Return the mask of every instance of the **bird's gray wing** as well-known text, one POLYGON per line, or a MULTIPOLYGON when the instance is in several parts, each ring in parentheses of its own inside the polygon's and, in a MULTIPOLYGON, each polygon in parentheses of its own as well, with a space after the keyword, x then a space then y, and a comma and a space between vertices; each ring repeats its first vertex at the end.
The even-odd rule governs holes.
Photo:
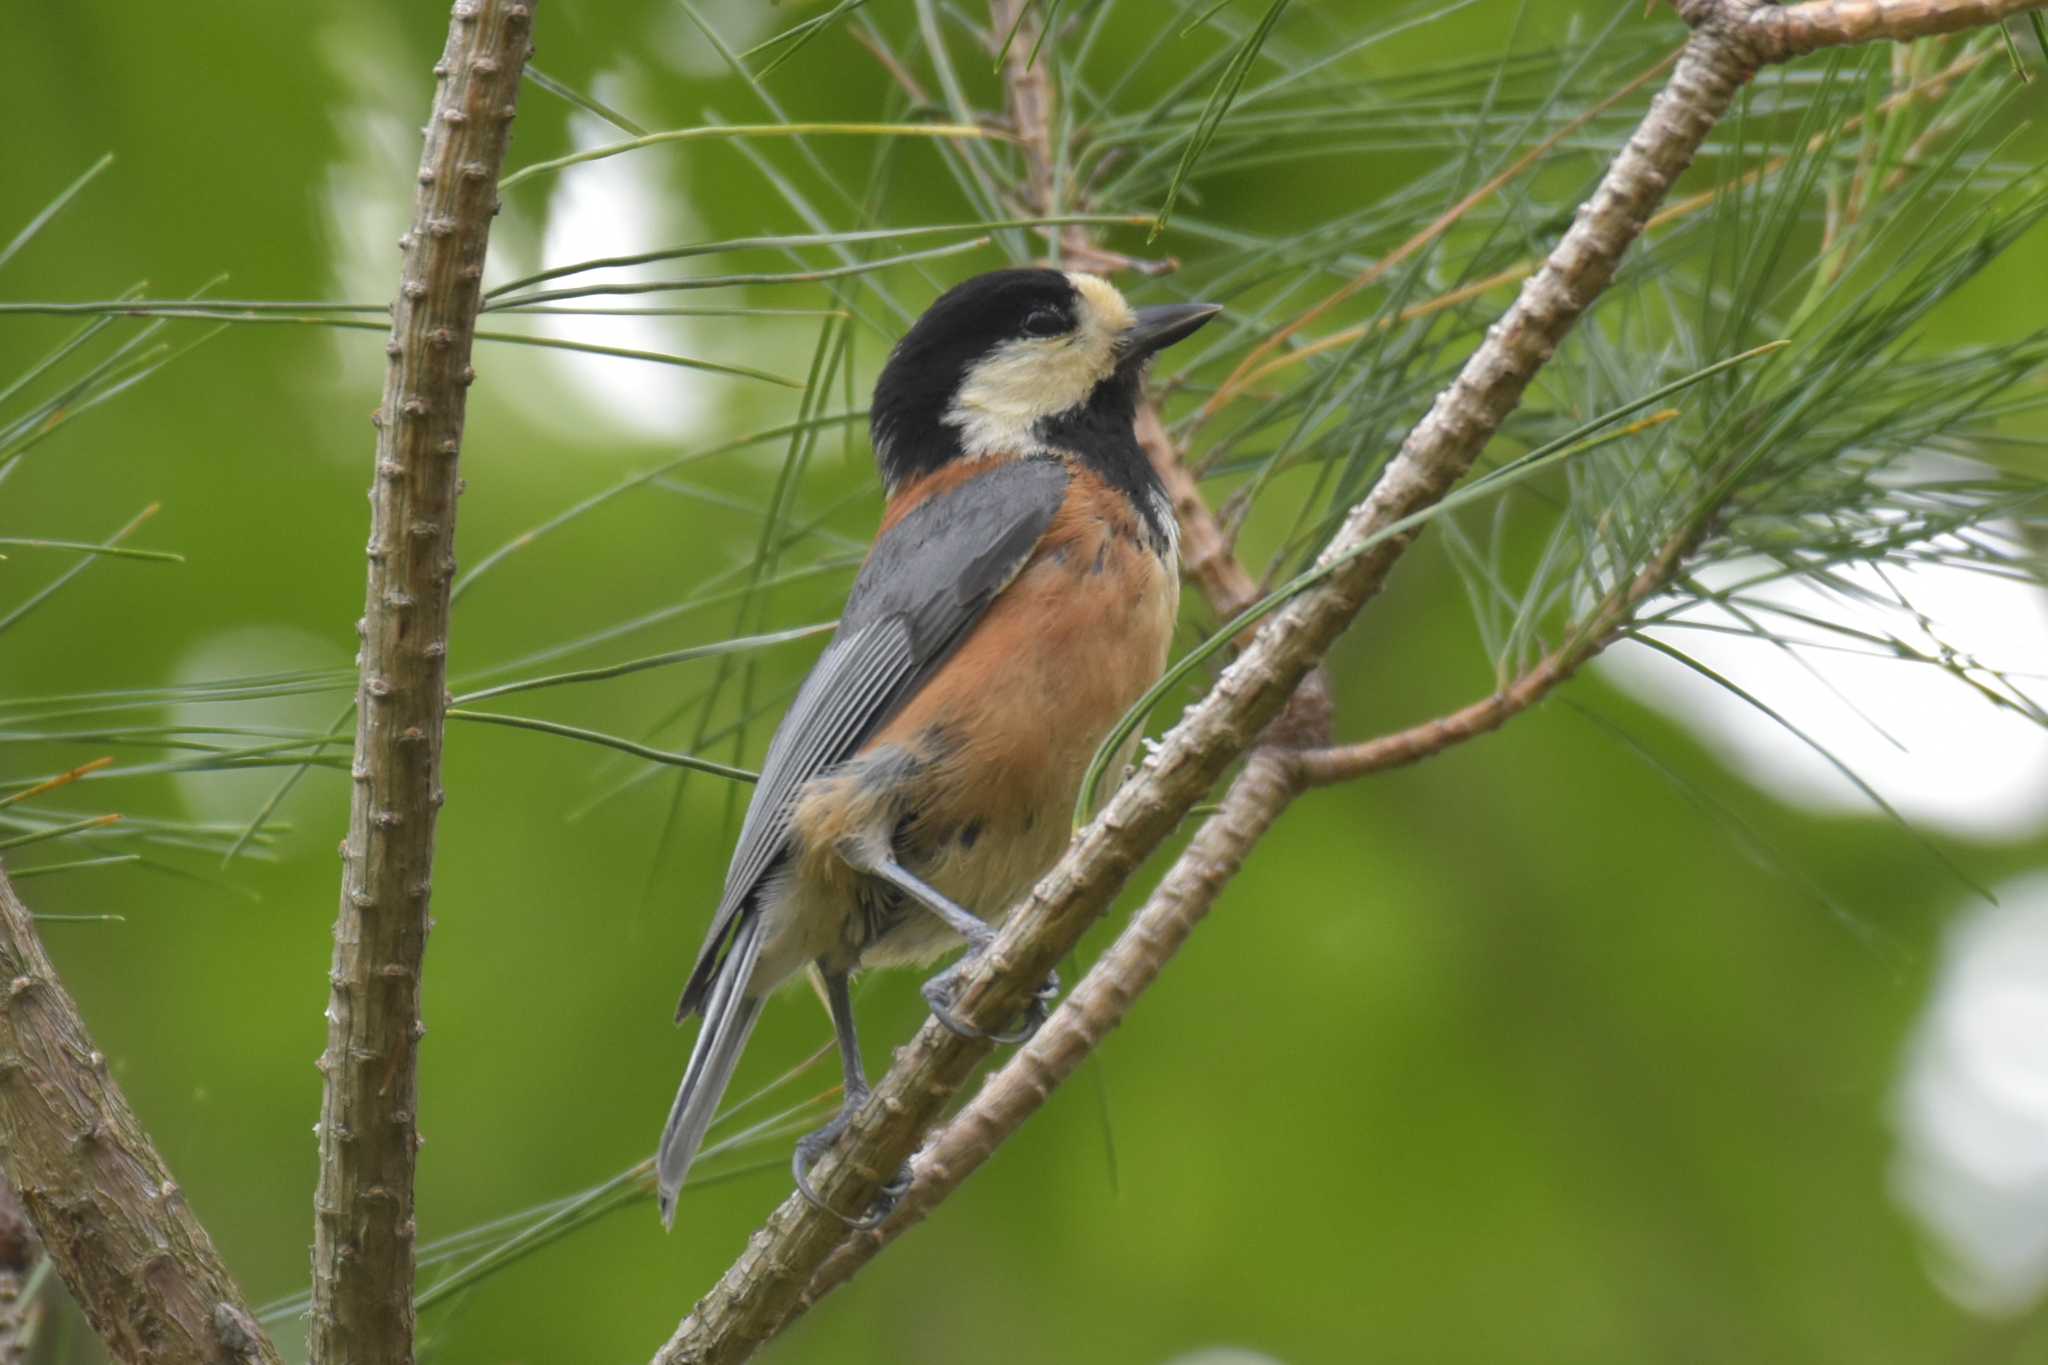
POLYGON ((771 740, 727 875, 724 893, 677 1011, 681 1019, 701 1006, 733 930, 753 908, 753 892, 788 851, 792 801, 803 782, 850 756, 911 697, 975 625, 992 601, 1020 572, 1061 505, 1069 478, 1062 463, 1028 458, 999 464, 917 505, 876 542, 855 583, 836 634, 810 673, 771 740))

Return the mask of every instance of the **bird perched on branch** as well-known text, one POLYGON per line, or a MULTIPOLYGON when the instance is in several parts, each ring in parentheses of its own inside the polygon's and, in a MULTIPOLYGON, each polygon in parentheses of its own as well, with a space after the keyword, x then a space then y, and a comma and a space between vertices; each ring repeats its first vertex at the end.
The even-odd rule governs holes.
MULTIPOLYGON (((1089 274, 1017 268, 974 277, 943 294, 896 345, 877 382, 869 425, 888 500, 878 536, 854 585, 838 628, 773 736, 707 936, 677 1012, 704 1018, 660 1143, 657 1165, 664 1223, 768 994, 809 966, 822 977, 844 1067, 844 1106, 829 1126, 799 1141, 792 1166, 799 1191, 818 1204, 806 1173, 868 1097, 847 980, 856 968, 927 963, 964 941, 970 952, 923 987, 935 1016, 960 1033, 969 1030, 950 1013, 958 974, 992 940, 999 917, 1056 859, 1068 840, 1068 815, 1095 748, 1163 670, 1179 601, 1173 510, 1133 432, 1144 366, 1152 354, 1199 329, 1219 308, 1200 304, 1132 309, 1110 283, 1089 274)), ((1057 984, 1048 981, 1019 1031, 998 1039, 1017 1042, 1040 1022, 1057 984)), ((883 1192, 881 1213, 907 1183, 907 1172, 883 1192)))

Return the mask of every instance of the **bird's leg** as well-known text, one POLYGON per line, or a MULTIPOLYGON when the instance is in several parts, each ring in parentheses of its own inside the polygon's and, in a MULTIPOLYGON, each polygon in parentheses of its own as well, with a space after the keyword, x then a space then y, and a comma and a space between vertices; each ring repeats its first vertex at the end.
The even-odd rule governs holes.
POLYGON ((1061 988, 1054 972, 1034 995, 1017 1030, 989 1033, 965 1024, 952 1013, 959 976, 992 944, 997 933, 988 924, 900 865, 888 850, 876 850, 864 843, 842 849, 842 856, 858 870, 889 884, 935 915, 968 942, 969 950, 958 962, 927 981, 921 990, 936 1020, 961 1037, 984 1039, 1001 1044, 1020 1044, 1029 1040, 1043 1023, 1061 988))
POLYGON ((827 1205, 809 1184, 809 1169, 844 1131, 854 1115, 869 1097, 870 1089, 859 1050, 847 973, 827 971, 820 965, 841 1058, 844 1080, 842 1109, 824 1128, 799 1139, 791 1162, 796 1189, 809 1203, 840 1218, 857 1231, 876 1227, 888 1217, 911 1184, 912 1174, 908 1163, 878 1191, 874 1204, 860 1219, 850 1218, 827 1205))

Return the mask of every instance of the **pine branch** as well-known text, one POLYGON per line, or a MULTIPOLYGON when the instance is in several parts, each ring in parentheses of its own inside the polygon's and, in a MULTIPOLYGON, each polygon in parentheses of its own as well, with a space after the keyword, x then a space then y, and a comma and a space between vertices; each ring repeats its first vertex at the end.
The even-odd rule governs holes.
POLYGON ((531 51, 532 0, 457 0, 426 137, 388 352, 390 363, 378 419, 350 818, 331 976, 314 1245, 310 1353, 314 1365, 400 1365, 413 1359, 415 1251, 414 1195, 420 974, 427 931, 435 821, 442 798, 440 767, 459 452, 484 259, 523 68, 531 51))
POLYGON ((1449 715, 1360 744, 1316 748, 1328 736, 1329 702, 1318 672, 1305 684, 1154 892, 1038 1033, 1007 1062, 912 1161, 913 1184, 892 1216, 878 1227, 850 1234, 819 1269, 788 1316, 791 1321, 848 1280, 886 1245, 922 1220, 982 1165, 1066 1081, 1119 1024, 1189 938, 1257 844, 1301 792, 1421 760, 1496 729, 1536 705, 1621 635, 1636 609, 1671 583, 1705 530, 1712 509, 1701 509, 1635 578, 1606 597, 1557 649, 1499 693, 1449 715))
POLYGON ((8 981, 0 998, 0 1160, 65 1283, 113 1357, 129 1365, 280 1365, 281 1357, 260 1331, 219 1255, 131 1109, 40 942, 31 915, 0 871, 0 977, 8 981))
POLYGON ((789 1316, 791 1320, 848 1280, 880 1250, 922 1220, 972 1175, 1105 1041, 1206 916, 1254 846, 1276 822, 1302 788, 1291 750, 1272 744, 1254 751, 1224 798, 1144 905, 1037 1034, 991 1077, 936 1138, 912 1159, 913 1184, 896 1211, 879 1228, 851 1233, 816 1272, 789 1316))
MULTIPOLYGON (((1441 499, 1465 472, 1566 332, 1611 278, 1622 254, 1754 68, 1727 44, 1696 34, 1648 115, 1560 246, 1408 439, 1368 498, 1355 509, 1318 562, 1332 576, 1273 616, 1207 697, 1167 737, 1006 924, 995 945, 964 977, 958 1006, 970 1024, 985 1029, 1016 1014, 1029 987, 1055 966, 1138 864, 1273 719, 1299 682, 1380 586, 1414 535, 1393 528, 1441 499)), ((793 1195, 656 1358, 662 1364, 740 1360, 776 1328, 844 1232, 838 1221, 793 1195)), ((910 1156, 920 1134, 988 1050, 930 1021, 899 1057, 841 1143, 814 1168, 814 1184, 833 1207, 862 1207, 873 1195, 881 1174, 910 1156)))
MULTIPOLYGON (((1620 260, 1731 102, 1762 65, 1836 42, 1958 31, 2032 6, 2003 0, 1964 0, 1948 13, 1929 3, 1807 5, 1779 12, 1794 21, 1781 31, 1758 25, 1758 0, 1679 0, 1680 13, 1695 27, 1670 78, 1556 249, 1408 438, 1368 497, 1353 510, 1318 562, 1330 575, 1263 625, 1251 645, 1007 921, 997 943, 964 981, 959 1006, 970 1023, 989 1028, 1010 1017, 1137 865, 1236 756, 1246 750, 1330 644, 1381 586, 1414 534, 1407 520, 1435 505, 1466 472, 1569 330, 1612 278, 1620 260)), ((742 1360, 833 1280, 813 1278, 845 1238, 837 1221, 792 1196, 751 1240, 745 1252, 656 1357, 657 1364, 742 1360)), ((814 1182, 835 1207, 862 1207, 987 1050, 929 1022, 895 1063, 839 1144, 814 1168, 814 1182)), ((1295 789, 1286 782, 1265 782, 1266 762, 1248 767, 1216 820, 1235 826, 1197 834, 1211 864, 1182 862, 1168 880, 1186 893, 1177 922, 1191 926, 1295 789)), ((1025 1101, 1008 1107, 1028 1114, 1059 1074, 1047 1066, 1017 1071, 1025 1101)), ((1127 970, 1154 971, 1164 956, 1138 945, 1127 970)), ((1063 1009, 1047 1027, 1055 1031, 1062 1014, 1108 1020, 1092 991, 1087 1009, 1063 1009)), ((963 1129, 956 1159, 988 1145, 963 1129)), ((928 1166, 935 1195, 959 1179, 928 1166)), ((1040 1035, 1046 1048, 1086 1039, 1077 1027, 1068 1037, 1040 1035)))
POLYGON ((2044 9, 2044 0, 1814 0, 1782 7, 1745 0, 1680 0, 1680 10, 1695 24, 1714 24, 1728 41, 1747 45, 1758 65, 1780 63, 1827 48, 1877 41, 1903 42, 1990 26, 2030 10, 2044 9))

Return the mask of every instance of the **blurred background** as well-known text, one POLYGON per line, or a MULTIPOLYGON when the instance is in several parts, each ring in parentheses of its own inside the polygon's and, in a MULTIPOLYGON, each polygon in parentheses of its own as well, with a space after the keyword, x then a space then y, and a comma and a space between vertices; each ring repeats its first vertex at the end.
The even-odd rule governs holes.
MULTIPOLYGON (((1941 666, 1781 647, 1735 633, 1685 643, 1812 741, 1653 651, 1624 642, 1550 705, 1429 764, 1310 795, 1286 815, 1178 962, 1085 1071, 947 1205, 771 1349, 781 1362, 2032 1360, 2048 1352, 2048 750, 2041 727, 1941 666), (1890 817, 1817 750, 1851 768, 1898 811, 1890 817)), ((38 434, 0 478, 0 535, 99 542, 156 506, 124 544, 183 555, 179 564, 12 548, 0 569, 0 795, 106 753, 115 767, 9 815, 0 839, 116 811, 125 822, 8 851, 19 886, 120 1080, 224 1254, 292 1354, 308 1267, 323 1008, 348 781, 333 761, 295 768, 348 705, 382 338, 279 314, 267 323, 4 315, 0 416, 38 434)), ((890 340, 945 283, 1044 249, 1023 232, 960 233, 676 260, 607 274, 612 281, 796 272, 953 250, 844 278, 583 301, 714 310, 697 316, 519 316, 505 330, 817 379, 809 393, 736 374, 507 342, 478 345, 459 539, 466 571, 517 545, 462 589, 450 662, 457 691, 831 620, 879 508, 859 407, 890 340)), ((649 1153, 689 1046, 668 1020, 719 886, 743 790, 554 734, 450 723, 426 996, 419 1213, 423 1243, 465 1234, 432 1269, 454 1272, 649 1153)), ((0 268, 0 302, 208 298, 376 303, 391 296, 445 7, 375 0, 344 7, 77 1, 18 9, 0 62, 0 120, 15 130, 0 191, 0 238, 12 237, 105 155, 114 158, 0 268)), ((1287 9, 1251 66, 1236 132, 1198 160, 1160 241, 1117 227, 1104 240, 1182 271, 1125 283, 1138 302, 1209 296, 1276 326, 1677 44, 1677 19, 1632 0, 1415 8, 1335 0, 1287 9), (1308 289, 1243 274, 1280 237, 1307 255, 1308 289)), ((612 0, 539 7, 539 67, 635 126, 929 118, 884 68, 901 54, 928 103, 1000 104, 976 6, 612 0), (801 45, 754 46, 820 16, 801 45)), ((760 234, 976 222, 976 167, 924 138, 685 142, 581 165, 512 186, 491 243, 495 284, 571 262, 760 234)), ((506 1266, 452 1281, 423 1313, 423 1357, 452 1362, 642 1361, 786 1192, 790 1135, 830 1113, 828 1063, 761 1099, 750 1119, 809 1105, 705 1166, 670 1235, 629 1180, 506 1266)), ((1268 7, 1073 3, 1044 61, 1122 150, 1090 163, 1116 212, 1156 212, 1207 98, 1268 7)), ((1495 685, 1460 551, 1432 530, 1332 658, 1341 736, 1359 739, 1460 706, 1495 685)), ((807 638, 482 705, 725 761, 752 763, 817 642, 807 638)), ((2036 697, 2048 660, 2048 603, 2029 570, 1987 575, 1929 563, 1912 584, 1930 656, 1987 660, 2036 697)), ((1409 282, 1422 296, 1458 284, 1470 261, 1540 252, 1644 106, 1640 91, 1566 136, 1525 194, 1409 282)), ((2048 74, 2030 27, 2015 24, 2011 60, 1994 41, 1950 174, 2039 180, 2048 74)), ((1943 354, 2014 342, 2043 325, 2048 231, 2033 230, 1916 324, 1917 343, 1943 354)), ((1825 59, 1775 80, 1682 189, 1710 189, 1809 134, 1825 59)), ((602 113, 528 85, 512 149, 515 166, 624 138, 602 113)), ((823 1010, 794 992, 767 1014, 733 1094, 767 1086, 829 1039, 823 1010)), ((1444 324, 1387 409, 1409 422, 1509 295, 1497 290, 1444 324)), ((1857 142, 1817 167, 1786 230, 1795 274, 1855 192, 1857 142)), ((1981 453, 2012 479, 2039 480, 2048 433, 2041 374, 1981 453)), ((1291 545, 1313 462, 1274 473, 1244 531, 1256 567, 1291 545)), ((864 981, 858 1003, 874 1067, 923 1015, 911 973, 864 981)), ((1717 296, 1674 285, 1691 259, 1660 245, 1630 306, 1703 328, 1717 296)), ((45 1333, 50 1360, 96 1360, 88 1333, 60 1316, 45 1333)), ((1888 52, 1843 58, 1836 80, 1896 82, 1888 52)), ((1164 850, 1087 944, 1091 957, 1169 860, 1164 850)), ((1185 362, 1213 386, 1256 335, 1185 362)), ((1249 483, 1219 458, 1215 501, 1249 483)), ((1574 409, 1566 377, 1535 400, 1574 409)), ((1215 624, 1191 601, 1185 643, 1215 624)))

